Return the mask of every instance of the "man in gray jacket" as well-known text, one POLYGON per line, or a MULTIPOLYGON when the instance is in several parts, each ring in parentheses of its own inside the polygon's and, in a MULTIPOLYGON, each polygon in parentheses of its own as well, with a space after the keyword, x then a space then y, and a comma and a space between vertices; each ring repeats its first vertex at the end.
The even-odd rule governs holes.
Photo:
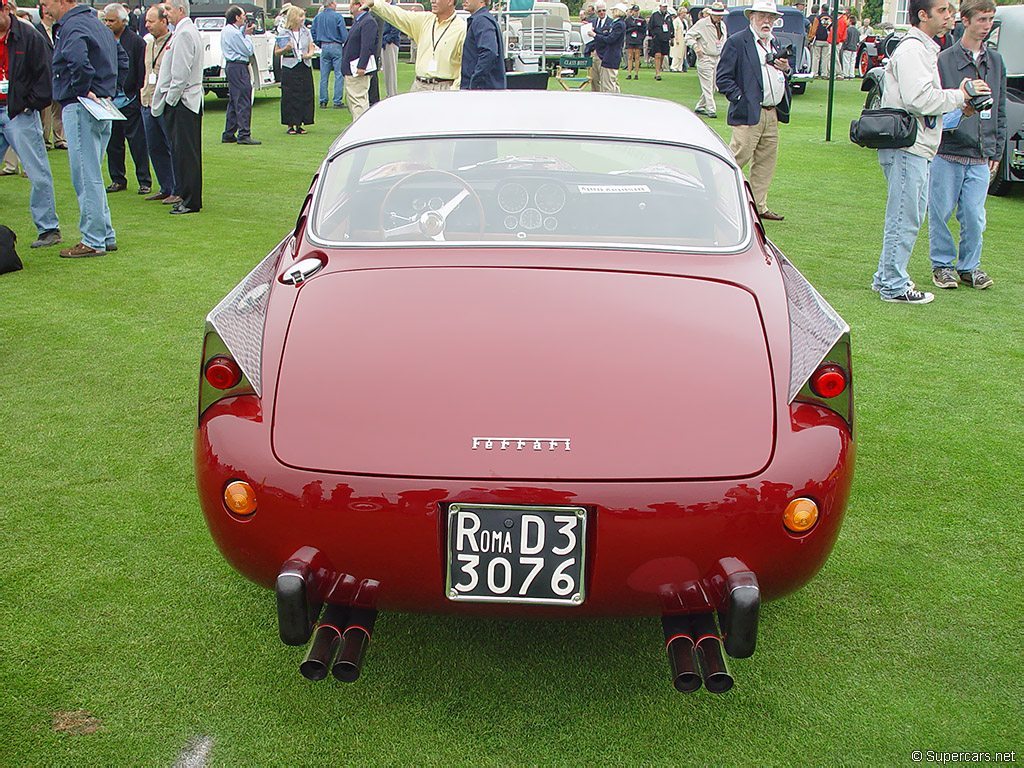
MULTIPOLYGON (((883 301, 906 304, 927 304, 935 298, 932 294, 916 290, 907 271, 907 266, 927 209, 929 167, 940 143, 942 115, 963 108, 966 102, 965 78, 957 89, 942 89, 937 66, 939 47, 932 38, 949 30, 952 24, 953 13, 950 0, 909 0, 909 16, 912 27, 888 61, 884 75, 883 106, 906 110, 917 119, 916 143, 906 149, 878 149, 878 157, 887 181, 888 189, 881 254, 871 287, 879 291, 883 301)), ((989 90, 984 81, 975 79, 974 84, 979 90, 989 90)))
POLYGON ((171 208, 171 214, 188 214, 198 212, 202 206, 202 155, 201 151, 203 90, 202 85, 204 46, 195 25, 189 17, 190 9, 189 0, 170 0, 167 15, 174 26, 173 34, 160 69, 151 107, 152 116, 165 115, 173 148, 175 184, 182 201, 171 208))
POLYGON ((983 79, 992 90, 992 108, 976 113, 971 109, 949 115, 950 128, 944 131, 930 174, 929 219, 930 257, 934 283, 938 288, 955 289, 959 283, 978 289, 989 288, 994 282, 981 268, 981 251, 986 218, 985 204, 991 172, 995 171, 1003 154, 1006 140, 1006 73, 1001 55, 983 43, 992 29, 996 7, 993 0, 964 0, 960 11, 964 29, 961 40, 938 55, 938 66, 942 84, 947 88, 966 77, 983 79), (955 208, 960 225, 959 255, 948 225, 948 221, 955 208))

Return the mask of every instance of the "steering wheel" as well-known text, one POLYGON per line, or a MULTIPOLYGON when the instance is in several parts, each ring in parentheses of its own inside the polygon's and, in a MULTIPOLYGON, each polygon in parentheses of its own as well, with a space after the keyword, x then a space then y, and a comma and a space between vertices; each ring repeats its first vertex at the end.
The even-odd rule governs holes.
POLYGON ((426 238, 441 242, 445 241, 444 233, 448 218, 467 198, 475 204, 479 225, 479 232, 483 234, 485 225, 485 212, 478 194, 459 176, 445 171, 430 169, 411 173, 398 180, 386 193, 382 202, 380 212, 380 228, 385 240, 412 234, 418 234, 426 238), (454 195, 437 207, 430 207, 409 217, 404 217, 390 210, 391 204, 397 193, 408 185, 429 176, 436 176, 445 182, 450 182, 458 188, 454 195), (395 226, 387 227, 396 220, 404 222, 395 226))

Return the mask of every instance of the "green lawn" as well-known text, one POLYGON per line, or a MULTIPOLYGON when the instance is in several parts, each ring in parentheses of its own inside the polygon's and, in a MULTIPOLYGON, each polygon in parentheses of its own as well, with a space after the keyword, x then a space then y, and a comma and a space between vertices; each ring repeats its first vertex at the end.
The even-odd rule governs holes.
MULTIPOLYGON (((0 468, 0 765, 171 765, 190 740, 209 737, 213 764, 246 766, 399 763, 910 764, 911 751, 1024 751, 1024 632, 1021 505, 1024 354, 1020 341, 1024 278, 1020 242, 1024 191, 990 201, 984 264, 995 280, 994 289, 945 291, 925 308, 884 305, 868 287, 880 246, 885 186, 873 152, 850 145, 845 134, 862 101, 855 83, 838 83, 833 143, 824 142, 825 84, 815 82, 795 104, 793 124, 783 127, 780 164, 769 202, 787 221, 767 224, 770 235, 852 325, 854 341, 858 439, 857 477, 843 532, 826 567, 803 591, 764 606, 756 657, 731 663, 737 686, 725 696, 677 694, 671 684, 656 619, 541 623, 381 614, 363 677, 356 685, 306 682, 297 671, 304 651, 278 643, 272 594, 244 580, 225 563, 209 537, 195 496, 191 452, 201 335, 206 312, 291 228, 313 172, 331 141, 349 123, 348 111, 319 111, 307 137, 285 137, 275 97, 258 97, 253 116, 258 148, 219 144, 225 105, 210 98, 205 119, 205 208, 200 216, 173 217, 129 191, 109 197, 120 250, 104 258, 67 262, 53 249, 32 252, 27 180, 0 177, 0 219, 21 233, 25 271, 0 277, 0 468)), ((624 91, 696 103, 696 73, 671 74, 658 84, 645 69, 643 81, 622 83, 624 91)), ((77 242, 77 209, 63 152, 51 157, 66 243, 77 242)), ((930 285, 925 236, 910 265, 918 286, 930 285)), ((728 136, 723 99, 715 127, 728 136)), ((607 129, 629 116, 609 113, 607 129)))

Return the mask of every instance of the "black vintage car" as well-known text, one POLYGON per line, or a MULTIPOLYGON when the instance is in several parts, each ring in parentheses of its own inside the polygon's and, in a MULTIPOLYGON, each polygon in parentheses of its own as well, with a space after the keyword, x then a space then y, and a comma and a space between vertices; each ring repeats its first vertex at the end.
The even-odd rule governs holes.
POLYGON ((866 76, 871 69, 882 65, 898 44, 905 33, 901 31, 892 30, 881 34, 872 31, 864 36, 858 45, 855 58, 857 70, 861 76, 866 76))

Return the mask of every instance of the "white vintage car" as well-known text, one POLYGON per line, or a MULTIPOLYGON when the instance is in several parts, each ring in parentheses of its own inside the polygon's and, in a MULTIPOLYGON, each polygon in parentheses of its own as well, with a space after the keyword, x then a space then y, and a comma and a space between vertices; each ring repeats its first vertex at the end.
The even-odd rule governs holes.
MULTIPOLYGON (((192 16, 205 46, 203 84, 204 90, 214 93, 218 98, 227 98, 228 88, 224 58, 221 48, 221 32, 225 24, 225 14, 229 6, 225 4, 192 4, 192 16)), ((254 54, 250 61, 251 77, 254 91, 279 86, 279 67, 275 67, 274 46, 275 36, 266 26, 264 10, 247 3, 237 3, 255 23, 255 30, 250 36, 253 42, 254 54)))

